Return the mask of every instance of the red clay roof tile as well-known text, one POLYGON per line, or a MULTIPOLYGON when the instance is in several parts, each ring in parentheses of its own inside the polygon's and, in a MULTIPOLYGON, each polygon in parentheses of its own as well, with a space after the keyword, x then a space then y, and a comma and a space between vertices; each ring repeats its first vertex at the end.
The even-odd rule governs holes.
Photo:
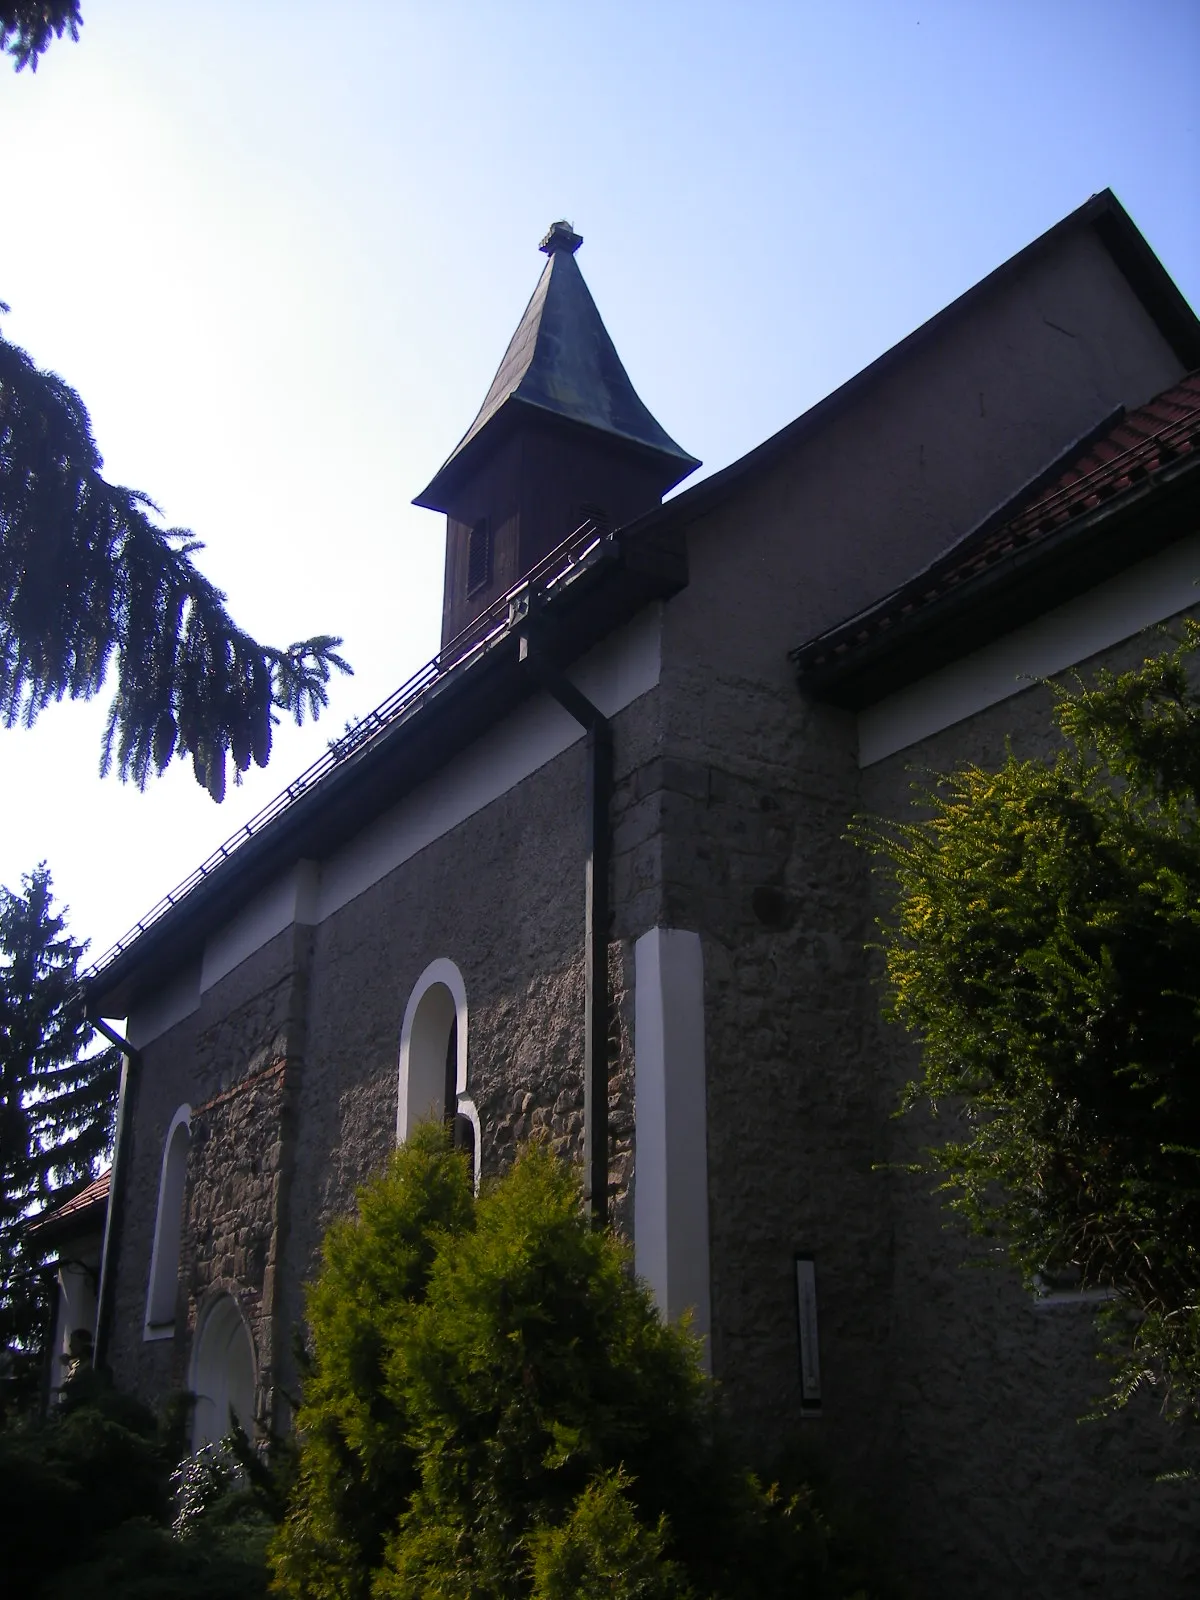
POLYGON ((999 527, 993 517, 965 535, 934 563, 876 604, 797 648, 791 655, 801 679, 844 658, 852 648, 872 641, 894 621, 910 615, 943 596, 949 589, 1062 528, 1066 523, 1140 483, 1170 463, 1194 452, 1200 444, 1200 369, 1134 411, 1119 418, 1102 435, 1081 446, 1048 485, 1044 483, 1008 508, 999 527))

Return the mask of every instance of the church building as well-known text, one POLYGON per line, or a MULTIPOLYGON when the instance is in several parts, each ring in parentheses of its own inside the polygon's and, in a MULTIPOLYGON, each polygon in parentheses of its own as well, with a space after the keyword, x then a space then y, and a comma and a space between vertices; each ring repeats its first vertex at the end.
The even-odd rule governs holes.
POLYGON ((537 1134, 582 1167, 588 1204, 632 1240, 637 1268, 670 1318, 689 1312, 744 1444, 763 1460, 799 1440, 871 1516, 920 1593, 969 1596, 1184 1596, 1200 1585, 1195 1487, 1155 1482, 1184 1448, 1150 1403, 1081 1425, 1103 1385, 1088 1299, 1066 1292, 1033 1296, 953 1225, 927 1184, 903 1171, 929 1131, 894 1115, 915 1047, 881 1020, 878 961, 869 948, 880 889, 846 831, 854 815, 904 816, 914 774, 1053 748, 1051 675, 1139 661, 1161 643, 1150 629, 1196 607, 1200 573, 1200 323, 1114 196, 1105 190, 825 399, 726 469, 664 500, 698 465, 640 401, 579 271, 580 236, 561 221, 542 240, 542 274, 475 420, 415 502, 447 519, 441 650, 139 924, 88 976, 89 1009, 128 1037, 96 1337, 119 1382, 150 1398, 183 1385, 197 1393, 196 1443, 221 1433, 230 1405, 248 1428, 286 1428, 298 1382, 292 1349, 324 1231, 418 1119, 446 1116, 485 1180, 537 1134))

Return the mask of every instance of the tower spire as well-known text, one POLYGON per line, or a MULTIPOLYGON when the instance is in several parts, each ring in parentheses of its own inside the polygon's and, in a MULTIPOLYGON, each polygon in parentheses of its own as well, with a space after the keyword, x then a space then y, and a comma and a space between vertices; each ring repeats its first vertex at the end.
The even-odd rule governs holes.
POLYGON ((586 517, 600 511, 614 527, 660 504, 663 494, 700 465, 663 430, 634 390, 580 271, 575 255, 584 240, 567 221, 553 222, 538 246, 548 259, 474 422, 414 504, 447 513, 448 539, 444 639, 448 639, 573 531, 586 517))
POLYGON ((575 233, 570 223, 562 220, 553 223, 541 241, 538 248, 543 253, 550 255, 560 250, 565 250, 571 254, 575 254, 584 241, 581 235, 575 233))

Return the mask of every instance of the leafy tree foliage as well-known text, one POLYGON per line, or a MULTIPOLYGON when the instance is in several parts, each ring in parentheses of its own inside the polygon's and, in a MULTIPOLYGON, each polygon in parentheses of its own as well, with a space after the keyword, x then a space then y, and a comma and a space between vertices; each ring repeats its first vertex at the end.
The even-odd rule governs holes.
POLYGON ((310 1291, 311 1365, 298 1418, 300 1454, 294 1497, 273 1549, 276 1588, 304 1600, 552 1599, 596 1594, 616 1600, 758 1600, 847 1594, 833 1561, 830 1532, 805 1492, 767 1491, 726 1451, 693 1340, 683 1328, 663 1325, 616 1238, 591 1230, 574 1176, 540 1147, 525 1151, 510 1174, 473 1201, 467 1162, 450 1149, 445 1129, 419 1129, 380 1179, 362 1190, 358 1218, 335 1224, 325 1242, 323 1271, 310 1291))
POLYGON ((156 508, 143 493, 107 483, 83 402, 59 377, 38 369, 26 353, 0 337, 0 716, 6 726, 31 725, 52 701, 95 697, 114 667, 116 684, 103 745, 102 773, 115 764, 120 776, 142 785, 175 757, 190 757, 198 780, 218 802, 224 797, 228 757, 238 774, 268 762, 277 712, 301 722, 324 709, 331 670, 350 671, 333 636, 320 635, 283 648, 260 643, 235 624, 220 593, 190 559, 200 545, 183 529, 164 529, 151 518, 156 508))
POLYGON ((922 1076, 908 1089, 908 1101, 960 1106, 963 1122, 930 1154, 956 1209, 977 1232, 1002 1239, 1029 1282, 1062 1274, 1081 1288, 1114 1292, 1100 1318, 1117 1369, 1111 1399, 1121 1404, 1143 1383, 1159 1388, 1169 1411, 1195 1410, 1200 1399, 1200 703, 1188 672, 1200 642, 1200 626, 1191 622, 1175 648, 1122 675, 1102 673, 1093 687, 1061 695, 1056 715, 1066 743, 1052 760, 1007 760, 997 773, 970 766, 943 778, 918 796, 927 813, 917 821, 864 823, 859 834, 893 869, 899 897, 884 936, 892 1015, 922 1039, 922 1076))
POLYGON ((12 1385, 20 1399, 38 1384, 48 1313, 46 1284, 39 1257, 26 1232, 26 1223, 66 1184, 91 1178, 110 1143, 120 1058, 114 1048, 84 1054, 95 1035, 86 1020, 77 969, 85 948, 67 935, 64 914, 54 909, 50 872, 43 864, 23 879, 22 893, 0 888, 0 1345, 9 1352, 12 1385))
POLYGON ((19 71, 27 65, 36 73, 39 56, 48 48, 52 38, 60 38, 68 31, 73 41, 78 40, 82 19, 78 0, 0 0, 0 52, 6 52, 14 58, 15 70, 19 71))

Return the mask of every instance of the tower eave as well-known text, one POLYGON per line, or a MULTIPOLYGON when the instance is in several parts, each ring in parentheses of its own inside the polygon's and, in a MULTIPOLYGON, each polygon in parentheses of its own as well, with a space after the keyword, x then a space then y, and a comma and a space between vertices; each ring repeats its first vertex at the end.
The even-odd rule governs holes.
POLYGON ((481 427, 464 439, 431 480, 411 503, 419 507, 448 514, 450 505, 461 483, 477 470, 482 461, 524 422, 540 423, 548 427, 605 443, 658 468, 661 481, 660 494, 664 494, 697 469, 702 462, 681 449, 663 450, 621 432, 577 420, 516 393, 481 427))

